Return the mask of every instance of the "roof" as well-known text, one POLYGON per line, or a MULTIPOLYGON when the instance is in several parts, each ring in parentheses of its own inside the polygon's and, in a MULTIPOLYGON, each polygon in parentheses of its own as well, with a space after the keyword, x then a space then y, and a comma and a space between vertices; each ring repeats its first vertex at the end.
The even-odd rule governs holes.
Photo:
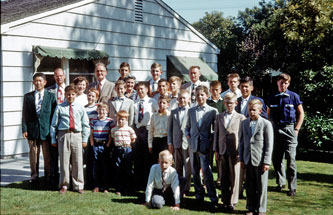
POLYGON ((24 18, 45 12, 59 8, 78 2, 83 1, 81 0, 28 0, 10 0, 6 1, 1 1, 1 24, 4 24, 19 20, 24 18))

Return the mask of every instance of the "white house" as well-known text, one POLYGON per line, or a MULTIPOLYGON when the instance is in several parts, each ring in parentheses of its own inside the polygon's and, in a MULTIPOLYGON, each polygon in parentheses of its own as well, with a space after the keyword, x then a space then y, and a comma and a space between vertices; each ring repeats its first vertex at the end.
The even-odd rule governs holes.
POLYGON ((52 72, 54 68, 62 66, 66 72, 68 84, 75 76, 86 75, 93 81, 94 62, 103 61, 108 63, 108 79, 114 82, 119 76, 118 70, 120 63, 126 61, 131 65, 132 74, 136 76, 138 80, 147 80, 150 75, 150 65, 154 62, 161 63, 164 71, 171 70, 178 70, 180 76, 187 80, 186 74, 189 64, 201 64, 206 71, 202 71, 207 79, 217 76, 217 56, 219 49, 196 30, 185 20, 171 8, 161 0, 47 0, 10 0, 1 2, 1 93, 0 97, 1 131, 1 158, 9 156, 18 155, 28 152, 28 142, 22 138, 21 129, 21 115, 24 94, 33 90, 32 77, 35 72, 42 71, 48 75, 48 85, 53 84, 52 72))

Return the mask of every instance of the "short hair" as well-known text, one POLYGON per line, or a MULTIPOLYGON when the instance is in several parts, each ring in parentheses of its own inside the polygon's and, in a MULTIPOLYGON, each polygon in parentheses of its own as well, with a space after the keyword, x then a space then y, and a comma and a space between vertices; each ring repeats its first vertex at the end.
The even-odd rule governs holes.
POLYGON ((148 87, 148 83, 145 81, 141 81, 137 83, 136 86, 136 87, 145 86, 147 89, 148 87))
POLYGON ((251 77, 247 76, 245 77, 240 80, 240 84, 245 83, 249 83, 250 86, 253 86, 253 81, 251 77))
POLYGON ((126 85, 125 81, 121 80, 119 80, 115 83, 115 87, 117 87, 121 85, 123 85, 126 89, 126 85))
POLYGON ((256 105, 258 105, 260 110, 261 108, 262 110, 263 105, 261 101, 258 99, 254 99, 250 101, 249 102, 248 106, 250 107, 256 105))
POLYGON ((187 94, 190 95, 189 91, 185 89, 181 89, 178 94, 179 96, 183 94, 187 94))
POLYGON ((128 119, 129 115, 125 110, 121 110, 117 112, 117 118, 124 118, 128 119))
POLYGON ((106 64, 102 63, 103 62, 99 62, 95 64, 95 71, 98 66, 103 66, 105 69, 106 72, 107 70, 106 64))
POLYGON ((195 91, 197 95, 198 91, 204 91, 202 92, 206 93, 207 97, 209 94, 209 92, 207 91, 209 91, 207 87, 203 85, 199 85, 195 90, 195 91))
POLYGON ((210 83, 210 89, 211 87, 222 86, 220 81, 216 80, 215 80, 211 82, 210 83))
POLYGON ((108 112, 109 110, 108 104, 104 102, 100 102, 99 104, 98 102, 97 109, 100 109, 105 108, 108 112))
POLYGON ((54 69, 54 74, 57 70, 61 70, 63 73, 64 74, 65 74, 65 70, 64 72, 63 68, 59 67, 54 69))
POLYGON ((122 62, 119 67, 120 68, 124 67, 128 67, 129 71, 130 69, 130 65, 126 62, 122 62))
POLYGON ((127 82, 127 80, 132 79, 135 81, 136 79, 136 77, 131 75, 129 75, 123 79, 125 80, 123 81, 127 82))
POLYGON ((170 161, 171 164, 173 164, 173 155, 169 152, 171 151, 165 150, 164 150, 160 152, 159 155, 159 162, 163 161, 161 160, 164 159, 168 159, 166 160, 170 161))
POLYGON ((224 97, 224 102, 226 100, 237 101, 237 95, 236 94, 232 92, 227 92, 229 93, 226 93, 224 97))
POLYGON ((200 66, 194 65, 196 66, 191 66, 189 69, 190 72, 191 70, 196 68, 200 70, 200 66))
POLYGON ((168 104, 170 101, 170 100, 169 96, 165 95, 160 95, 159 99, 158 100, 158 101, 162 100, 166 100, 168 104))
POLYGON ((240 77, 238 73, 231 73, 227 75, 227 79, 228 81, 230 77, 232 79, 233 78, 237 78, 239 82, 240 78, 240 77))
POLYGON ((168 81, 166 79, 162 78, 158 81, 158 84, 165 82, 168 84, 168 81))
POLYGON ((162 65, 156 62, 155 62, 151 65, 151 69, 157 68, 161 68, 160 69, 163 73, 162 69, 162 65))
POLYGON ((46 75, 44 73, 38 72, 37 74, 36 72, 33 76, 33 80, 35 80, 35 78, 40 77, 42 77, 45 81, 46 79, 46 75))
POLYGON ((176 76, 171 76, 169 79, 169 83, 173 82, 177 82, 180 86, 182 81, 180 77, 176 76))
POLYGON ((285 73, 282 73, 278 76, 277 81, 282 80, 288 81, 291 82, 291 76, 290 75, 285 73))
POLYGON ((89 83, 87 79, 86 78, 82 76, 80 76, 76 77, 73 81, 73 82, 76 86, 79 82, 83 82, 84 81, 86 83, 86 87, 88 87, 89 83))
POLYGON ((90 88, 88 91, 88 95, 91 91, 92 92, 96 94, 96 98, 98 101, 99 95, 99 91, 98 90, 94 88, 90 88))
POLYGON ((77 93, 77 91, 76 87, 72 84, 71 84, 65 87, 65 94, 70 91, 75 91, 73 92, 77 93))

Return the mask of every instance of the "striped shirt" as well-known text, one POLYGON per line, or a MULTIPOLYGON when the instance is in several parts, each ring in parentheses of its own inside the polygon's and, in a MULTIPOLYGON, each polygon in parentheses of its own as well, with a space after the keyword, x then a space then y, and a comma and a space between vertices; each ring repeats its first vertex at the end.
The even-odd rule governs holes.
POLYGON ((96 118, 91 120, 90 124, 91 128, 93 131, 93 136, 94 140, 99 141, 106 141, 109 139, 109 135, 112 127, 114 126, 114 122, 111 118, 107 117, 103 120, 97 119, 96 118))
POLYGON ((131 138, 136 138, 136 135, 134 131, 131 127, 125 125, 124 127, 120 127, 116 126, 117 127, 112 128, 111 133, 111 137, 114 138, 114 142, 115 146, 130 146, 131 140, 131 138))
POLYGON ((92 119, 97 119, 98 117, 97 109, 97 105, 96 103, 92 105, 89 106, 87 105, 86 104, 85 109, 86 110, 90 123, 92 119))

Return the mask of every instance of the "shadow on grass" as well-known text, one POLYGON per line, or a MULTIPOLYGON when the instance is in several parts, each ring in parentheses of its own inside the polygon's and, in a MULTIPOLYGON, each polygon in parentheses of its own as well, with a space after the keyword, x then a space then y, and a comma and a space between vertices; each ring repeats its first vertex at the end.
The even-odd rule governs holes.
POLYGON ((298 173, 297 176, 299 180, 308 181, 315 181, 321 183, 326 183, 333 184, 333 175, 330 175, 318 173, 298 173))
POLYGON ((39 178, 38 182, 29 182, 29 180, 24 181, 20 183, 13 183, 2 187, 6 188, 10 188, 27 190, 36 191, 52 191, 56 190, 50 185, 50 183, 45 181, 43 177, 39 178))

